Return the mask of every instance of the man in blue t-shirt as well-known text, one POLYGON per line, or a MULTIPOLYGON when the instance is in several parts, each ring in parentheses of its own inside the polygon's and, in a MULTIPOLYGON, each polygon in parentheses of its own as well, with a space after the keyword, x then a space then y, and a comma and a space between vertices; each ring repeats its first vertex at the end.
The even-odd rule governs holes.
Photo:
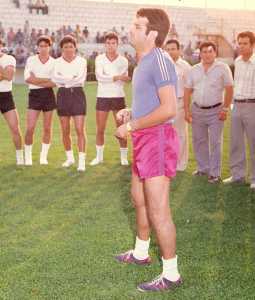
POLYGON ((135 248, 115 257, 118 261, 126 263, 135 263, 141 265, 151 264, 151 259, 148 253, 149 248, 151 227, 155 232, 162 256, 163 266, 163 273, 152 281, 138 285, 138 291, 161 291, 179 286, 182 282, 177 266, 176 245, 176 233, 169 206, 169 188, 171 178, 175 176, 178 156, 178 141, 176 133, 172 125, 172 120, 175 116, 177 111, 176 96, 176 90, 177 78, 174 65, 168 54, 163 51, 162 47, 169 30, 170 24, 167 14, 163 10, 145 8, 138 11, 130 32, 131 42, 136 51, 138 59, 138 65, 134 71, 132 108, 131 112, 124 110, 120 111, 118 116, 125 123, 118 128, 116 135, 121 138, 126 138, 128 133, 131 132, 133 147, 133 163, 131 192, 136 213, 137 234, 135 248))

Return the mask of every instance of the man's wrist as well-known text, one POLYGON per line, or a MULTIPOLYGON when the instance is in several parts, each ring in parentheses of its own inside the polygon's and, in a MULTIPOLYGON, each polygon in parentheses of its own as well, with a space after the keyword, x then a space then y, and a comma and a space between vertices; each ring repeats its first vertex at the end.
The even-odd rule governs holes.
POLYGON ((229 111, 229 107, 227 107, 223 106, 222 109, 223 112, 228 113, 229 111))

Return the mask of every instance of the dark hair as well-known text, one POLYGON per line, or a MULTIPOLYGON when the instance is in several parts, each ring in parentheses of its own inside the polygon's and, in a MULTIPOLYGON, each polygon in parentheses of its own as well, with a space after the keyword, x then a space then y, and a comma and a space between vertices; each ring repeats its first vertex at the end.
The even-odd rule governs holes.
POLYGON ((104 39, 105 43, 107 39, 108 40, 113 39, 117 41, 118 44, 119 38, 118 40, 118 35, 114 32, 107 32, 105 36, 104 35, 104 39))
POLYGON ((164 10, 160 9, 152 8, 142 8, 137 11, 137 17, 145 17, 148 19, 147 30, 147 34, 151 31, 157 31, 158 34, 156 38, 155 43, 157 47, 162 47, 162 44, 163 45, 170 28, 170 22, 169 18, 167 14, 164 10))
POLYGON ((238 34, 237 40, 239 40, 239 38, 245 38, 245 37, 249 38, 249 40, 252 46, 253 45, 255 44, 255 37, 254 33, 249 31, 244 31, 246 32, 242 32, 238 34))
POLYGON ((213 48, 215 52, 217 52, 217 48, 215 44, 216 43, 214 43, 210 41, 211 42, 207 41, 206 42, 202 42, 199 46, 200 51, 202 51, 204 47, 205 48, 211 47, 213 48))
POLYGON ((74 45, 75 49, 76 47, 76 41, 74 37, 70 35, 65 35, 67 36, 64 36, 60 42, 60 48, 63 48, 64 44, 70 43, 74 45))
POLYGON ((47 43, 49 46, 52 46, 52 41, 50 37, 43 35, 39 37, 37 41, 37 45, 38 47, 40 43, 43 42, 47 43))
POLYGON ((167 45, 172 44, 176 44, 178 51, 180 48, 180 44, 178 40, 175 39, 171 39, 167 41, 166 44, 167 45))

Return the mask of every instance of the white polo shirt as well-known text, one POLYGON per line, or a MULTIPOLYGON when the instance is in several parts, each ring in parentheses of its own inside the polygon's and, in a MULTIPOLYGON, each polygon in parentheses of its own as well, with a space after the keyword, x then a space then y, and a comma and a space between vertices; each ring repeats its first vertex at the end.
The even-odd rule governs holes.
MULTIPOLYGON (((5 68, 9 66, 14 66, 12 67, 16 68, 16 60, 13 56, 5 54, 3 54, 0 58, 0 66, 3 68, 5 68)), ((0 92, 8 92, 12 90, 12 79, 11 81, 5 80, 1 80, 0 83, 0 92)))
POLYGON ((51 78, 53 82, 55 82, 58 87, 63 87, 67 88, 76 87, 80 87, 84 86, 84 83, 86 79, 87 73, 87 62, 85 58, 78 56, 77 56, 70 62, 66 61, 63 57, 60 57, 55 60, 55 64, 52 78, 51 78))
POLYGON ((190 64, 181 58, 180 58, 175 62, 174 62, 176 69, 178 79, 177 90, 177 97, 179 98, 183 98, 184 94, 184 87, 186 79, 187 79, 188 73, 191 69, 191 68, 190 64))
MULTIPOLYGON (((35 55, 28 58, 27 61, 24 72, 24 77, 26 81, 30 76, 30 72, 33 72, 36 77, 41 78, 50 79, 53 75, 54 67, 55 63, 55 59, 51 57, 44 63, 40 60, 39 55, 35 55)), ((35 85, 31 84, 28 84, 30 90, 31 89, 40 89, 43 87, 35 85)))
POLYGON ((101 54, 96 57, 95 63, 95 67, 96 77, 98 81, 97 97, 108 98, 114 98, 125 97, 124 88, 124 81, 113 81, 113 77, 119 75, 128 74, 128 60, 124 56, 120 55, 113 61, 111 61, 107 58, 106 54, 101 54))

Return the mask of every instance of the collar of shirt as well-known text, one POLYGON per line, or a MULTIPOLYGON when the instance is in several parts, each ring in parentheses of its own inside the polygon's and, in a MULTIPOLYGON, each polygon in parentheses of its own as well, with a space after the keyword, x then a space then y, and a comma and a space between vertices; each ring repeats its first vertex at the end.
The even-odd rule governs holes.
POLYGON ((240 61, 244 62, 248 62, 255 63, 255 53, 253 53, 251 57, 250 57, 248 61, 244 61, 242 57, 242 56, 237 57, 236 62, 240 61))
POLYGON ((207 71, 205 71, 204 67, 202 62, 198 63, 198 67, 200 67, 206 75, 207 74, 210 72, 216 67, 221 64, 219 61, 215 60, 211 66, 209 67, 207 71))

